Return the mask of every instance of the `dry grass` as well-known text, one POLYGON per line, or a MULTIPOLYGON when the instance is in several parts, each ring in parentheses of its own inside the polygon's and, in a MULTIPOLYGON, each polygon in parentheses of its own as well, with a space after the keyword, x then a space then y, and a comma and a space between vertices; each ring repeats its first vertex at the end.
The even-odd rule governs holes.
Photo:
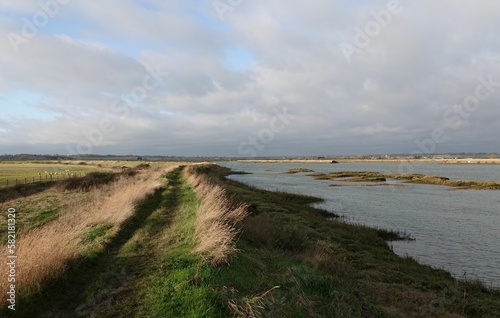
MULTIPOLYGON (((82 236, 93 226, 97 224, 108 224, 113 226, 112 231, 117 231, 122 223, 133 214, 136 204, 147 195, 151 193, 161 185, 158 179, 164 171, 156 169, 139 174, 134 177, 121 177, 116 181, 101 188, 92 188, 90 193, 92 200, 82 206, 80 202, 67 203, 65 207, 66 211, 59 217, 53 221, 41 226, 19 234, 17 242, 17 258, 18 262, 16 270, 17 277, 16 286, 19 290, 38 291, 46 281, 63 273, 68 263, 90 247, 81 244, 82 236)), ((0 284, 0 301, 5 302, 7 284, 0 284)), ((7 249, 2 245, 2 258, 6 259, 7 249)))
MULTIPOLYGON (((271 303, 275 301, 271 293, 276 289, 280 288, 280 286, 275 286, 270 289, 258 295, 249 298, 249 299, 237 301, 232 299, 228 302, 228 306, 233 314, 238 317, 259 318, 264 316, 259 311, 265 309, 267 303, 271 303)), ((229 290, 228 292, 226 288, 225 294, 234 294, 238 293, 234 290, 229 290)))
POLYGON ((247 205, 243 204, 234 205, 228 197, 225 191, 222 187, 211 182, 206 176, 197 175, 193 167, 187 167, 184 171, 184 176, 190 185, 194 188, 200 203, 197 212, 195 224, 196 237, 198 241, 198 245, 195 251, 206 256, 208 261, 215 266, 222 264, 227 263, 229 255, 237 250, 235 240, 235 238, 240 231, 237 226, 237 223, 243 220, 247 215, 247 205))
POLYGON ((415 183, 422 184, 439 185, 451 187, 458 189, 496 190, 500 190, 500 182, 485 180, 449 180, 449 178, 438 176, 434 176, 419 174, 391 173, 383 173, 367 171, 339 171, 341 172, 320 173, 308 174, 318 180, 330 180, 348 182, 384 182, 388 179, 401 180, 407 183, 415 183))
POLYGON ((285 173, 290 174, 301 173, 306 172, 306 173, 310 172, 314 172, 314 170, 306 168, 293 168, 291 169, 290 169, 285 173))

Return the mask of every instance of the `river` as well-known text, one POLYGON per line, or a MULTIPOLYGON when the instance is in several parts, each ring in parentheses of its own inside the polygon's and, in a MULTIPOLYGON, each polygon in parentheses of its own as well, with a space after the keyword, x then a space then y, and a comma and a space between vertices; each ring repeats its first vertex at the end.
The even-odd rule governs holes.
MULTIPOLYGON (((404 232, 415 238, 415 241, 390 243, 395 253, 402 256, 409 255, 422 263, 447 270, 458 278, 479 279, 489 287, 500 288, 500 210, 500 191, 488 190, 455 190, 448 187, 432 185, 404 184, 398 181, 388 181, 389 186, 365 186, 366 184, 316 180, 305 173, 285 174, 290 168, 308 168, 318 172, 329 172, 349 170, 356 171, 395 172, 401 171, 401 165, 397 163, 351 163, 329 164, 289 163, 220 163, 220 165, 251 173, 246 175, 231 175, 229 178, 263 189, 285 191, 322 197, 326 202, 315 205, 342 216, 345 221, 404 232), (334 183, 345 186, 328 186, 334 183)), ((412 166, 416 173, 442 176, 457 180, 493 180, 500 181, 500 165, 449 165, 434 163, 422 163, 417 166, 412 166)))

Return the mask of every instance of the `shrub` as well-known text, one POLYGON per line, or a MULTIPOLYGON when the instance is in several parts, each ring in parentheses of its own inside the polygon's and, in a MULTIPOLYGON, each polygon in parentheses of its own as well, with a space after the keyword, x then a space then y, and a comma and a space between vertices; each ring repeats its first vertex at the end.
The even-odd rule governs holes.
POLYGON ((101 172, 92 172, 83 177, 77 178, 72 178, 61 181, 58 185, 60 189, 72 191, 72 190, 89 192, 93 188, 97 188, 100 186, 108 184, 114 181, 118 178, 118 174, 113 173, 101 172))

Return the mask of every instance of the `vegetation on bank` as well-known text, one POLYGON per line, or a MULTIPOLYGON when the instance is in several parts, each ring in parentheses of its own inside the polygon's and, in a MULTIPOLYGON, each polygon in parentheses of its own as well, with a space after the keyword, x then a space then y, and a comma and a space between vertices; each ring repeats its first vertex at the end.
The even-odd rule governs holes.
POLYGON ((458 189, 496 190, 500 190, 500 182, 484 180, 472 180, 468 181, 460 180, 450 180, 449 178, 438 176, 432 176, 420 174, 388 173, 383 173, 368 171, 339 171, 341 172, 320 173, 316 173, 308 175, 313 177, 317 180, 328 180, 346 182, 385 182, 389 179, 397 180, 401 180, 407 183, 411 183, 435 185, 439 185, 451 187, 458 189))
MULTIPOLYGON (((136 203, 158 186, 157 176, 161 172, 153 171, 148 171, 136 178, 128 178, 121 176, 112 183, 100 173, 94 177, 104 177, 104 182, 82 193, 76 191, 68 192, 55 186, 33 197, 19 199, 10 201, 2 205, 2 209, 6 210, 5 206, 14 207, 17 212, 16 225, 17 223, 16 252, 17 259, 22 260, 16 270, 16 286, 19 291, 18 296, 23 297, 39 292, 47 282, 64 274, 68 264, 74 261, 82 255, 94 253, 95 248, 100 250, 103 246, 96 235, 111 236, 118 231, 123 222, 133 214, 136 203)), ((0 287, 0 298, 5 304, 6 290, 7 286, 3 283, 0 287)), ((1 253, 5 258, 9 250, 5 248, 1 253)), ((87 181, 88 177, 71 179, 75 182, 79 179, 87 181)))
POLYGON ((314 170, 306 168, 291 168, 293 169, 289 169, 286 173, 290 174, 301 173, 305 173, 314 172, 314 170))
POLYGON ((326 212, 312 208, 308 205, 321 199, 306 196, 260 190, 226 179, 226 175, 230 173, 227 169, 214 166, 197 167, 197 169, 225 188, 235 201, 248 203, 250 215, 242 221, 242 233, 237 245, 240 250, 230 261, 230 266, 220 273, 227 277, 220 284, 228 290, 233 290, 231 303, 239 304, 239 308, 252 308, 254 314, 266 317, 473 317, 495 317, 500 315, 500 292, 489 290, 477 282, 458 281, 445 271, 422 265, 410 258, 401 258, 394 254, 384 239, 384 232, 364 226, 348 224, 326 212))
MULTIPOLYGON (((320 202, 321 198, 260 190, 226 179, 231 170, 213 165, 196 165, 154 175, 154 168, 128 178, 121 178, 88 191, 63 189, 54 187, 34 195, 55 195, 60 210, 52 220, 23 231, 21 237, 41 231, 68 229, 69 234, 59 237, 56 232, 51 239, 72 241, 73 254, 55 274, 43 280, 36 289, 23 288, 19 295, 17 316, 22 317, 128 317, 496 317, 500 316, 500 291, 490 290, 477 282, 458 281, 445 271, 421 265, 409 257, 401 258, 392 252, 386 241, 403 238, 396 233, 346 223, 329 212, 311 207, 311 203, 320 202), (82 201, 71 208, 65 208, 66 196, 82 201), (122 210, 120 202, 133 202, 127 213, 114 214, 122 210), (138 182, 155 185, 150 191, 137 188, 138 182), (72 218, 76 219, 64 227, 57 225, 72 218), (135 186, 119 183, 134 179, 135 186), (90 212, 97 206, 100 213, 90 212)), ((53 253, 44 254, 41 247, 32 241, 23 260, 42 255, 50 259, 53 253)), ((37 214, 34 196, 8 201, 9 206, 18 206, 28 199, 33 206, 31 213, 37 214)), ((30 276, 27 268, 23 275, 30 276)))

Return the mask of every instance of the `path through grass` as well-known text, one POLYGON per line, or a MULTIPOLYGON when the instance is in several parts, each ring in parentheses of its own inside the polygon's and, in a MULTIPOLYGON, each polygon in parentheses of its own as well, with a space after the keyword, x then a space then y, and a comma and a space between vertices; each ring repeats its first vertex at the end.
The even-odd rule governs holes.
MULTIPOLYGON (((500 293, 486 288, 477 282, 457 281, 447 272, 419 264, 411 258, 400 258, 391 251, 384 239, 387 235, 378 230, 363 226, 347 224, 327 212, 313 208, 307 205, 322 199, 307 196, 258 190, 226 179, 228 169, 210 165, 197 167, 195 171, 223 188, 235 206, 243 202, 249 206, 250 215, 236 226, 244 231, 237 237, 236 250, 224 263, 214 266, 195 250, 199 243, 195 227, 200 200, 184 178, 180 168, 170 172, 164 185, 140 203, 135 212, 103 246, 86 252, 69 265, 66 275, 45 285, 41 292, 19 299, 18 317, 274 317, 500 317, 500 293)), ((106 225, 100 224, 85 233, 81 244, 91 244, 107 234, 106 225)))

